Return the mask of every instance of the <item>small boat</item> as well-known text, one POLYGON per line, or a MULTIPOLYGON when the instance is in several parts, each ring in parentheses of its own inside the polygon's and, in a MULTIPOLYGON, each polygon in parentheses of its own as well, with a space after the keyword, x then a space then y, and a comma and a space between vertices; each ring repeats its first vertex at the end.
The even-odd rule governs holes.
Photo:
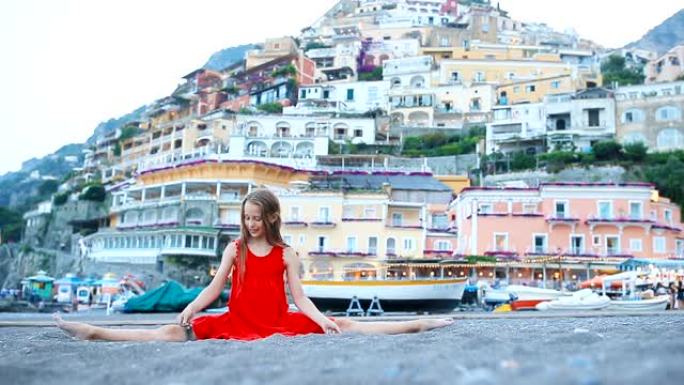
POLYGON ((570 293, 553 290, 521 285, 509 285, 499 289, 494 289, 487 286, 483 287, 484 293, 484 301, 485 305, 496 305, 502 303, 511 303, 512 310, 532 310, 539 302, 554 300, 566 296, 570 296, 570 293))
POLYGON ((453 310, 460 304, 468 278, 461 277, 452 279, 441 279, 423 280, 419 279, 405 280, 363 280, 341 281, 309 280, 302 281, 304 292, 321 311, 346 311, 349 307, 353 297, 357 297, 362 307, 367 308, 375 297, 377 297, 384 311, 390 311, 409 312, 414 311, 437 312, 449 312, 453 310))
POLYGON ((585 289, 575 292, 570 296, 561 297, 555 300, 542 302, 535 306, 536 309, 542 311, 556 310, 575 311, 598 310, 607 308, 610 304, 611 300, 606 296, 602 296, 595 293, 588 289, 585 289))
POLYGON ((611 300, 608 310, 621 311, 661 311, 666 309, 669 301, 668 295, 663 295, 652 298, 642 298, 637 293, 637 287, 642 280, 641 276, 647 274, 644 272, 629 271, 606 277, 604 277, 602 284, 604 296, 608 287, 615 287, 617 282, 621 288, 621 299, 611 300))
POLYGON ((641 299, 611 300, 608 310, 621 311, 659 311, 666 310, 669 299, 667 295, 662 295, 651 299, 641 299))

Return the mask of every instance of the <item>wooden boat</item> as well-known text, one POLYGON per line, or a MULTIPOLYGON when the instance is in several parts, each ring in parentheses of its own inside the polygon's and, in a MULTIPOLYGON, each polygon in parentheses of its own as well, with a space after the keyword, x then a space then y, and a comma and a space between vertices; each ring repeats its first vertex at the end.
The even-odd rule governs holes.
POLYGON ((345 311, 349 308, 352 298, 356 296, 364 309, 367 309, 374 297, 378 298, 384 311, 407 312, 449 312, 453 310, 460 304, 466 284, 467 278, 461 277, 452 279, 440 279, 384 280, 360 280, 340 281, 308 280, 302 281, 304 292, 321 311, 345 311))

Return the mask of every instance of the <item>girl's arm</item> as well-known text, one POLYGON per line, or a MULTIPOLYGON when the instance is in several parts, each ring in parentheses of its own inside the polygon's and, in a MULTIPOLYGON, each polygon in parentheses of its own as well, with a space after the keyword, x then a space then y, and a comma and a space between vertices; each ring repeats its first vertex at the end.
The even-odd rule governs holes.
POLYGON ((284 257, 286 265, 287 280, 290 292, 298 309, 321 327, 325 333, 340 333, 339 327, 332 321, 326 317, 320 312, 309 298, 304 294, 299 276, 300 262, 296 253, 291 247, 287 247, 284 251, 284 257))
POLYGON ((237 253, 236 243, 232 242, 226 246, 223 254, 221 263, 217 272, 209 285, 203 289, 199 295, 189 304, 178 317, 178 322, 182 325, 187 325, 196 312, 201 311, 213 302, 221 293, 225 286, 237 253))

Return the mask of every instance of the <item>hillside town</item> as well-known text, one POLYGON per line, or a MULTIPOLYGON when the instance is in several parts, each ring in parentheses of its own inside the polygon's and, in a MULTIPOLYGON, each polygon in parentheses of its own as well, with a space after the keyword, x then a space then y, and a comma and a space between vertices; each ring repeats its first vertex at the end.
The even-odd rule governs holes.
POLYGON ((153 102, 140 116, 97 138, 53 196, 24 215, 23 243, 35 250, 54 250, 59 260, 46 264, 55 275, 70 271, 84 275, 110 272, 175 278, 187 284, 205 284, 216 272, 224 246, 240 236, 242 199, 250 192, 266 186, 281 199, 284 241, 300 254, 304 279, 337 280, 468 277, 558 289, 572 286, 632 261, 664 261, 683 268, 684 239, 680 206, 651 182, 602 178, 530 181, 515 177, 487 184, 482 172, 499 172, 495 158, 505 162, 522 155, 537 161, 558 152, 594 157, 601 142, 641 147, 650 154, 684 150, 684 45, 674 46, 664 55, 639 49, 608 50, 573 34, 556 32, 545 24, 523 23, 488 1, 427 0, 344 0, 297 36, 271 37, 222 70, 199 68, 181 77, 173 93, 153 102), (643 84, 627 85, 606 81, 600 67, 610 57, 621 59, 627 68, 643 68, 643 84), (424 138, 433 136, 474 140, 466 151, 427 154, 424 138), (424 146, 408 153, 411 140, 424 146))

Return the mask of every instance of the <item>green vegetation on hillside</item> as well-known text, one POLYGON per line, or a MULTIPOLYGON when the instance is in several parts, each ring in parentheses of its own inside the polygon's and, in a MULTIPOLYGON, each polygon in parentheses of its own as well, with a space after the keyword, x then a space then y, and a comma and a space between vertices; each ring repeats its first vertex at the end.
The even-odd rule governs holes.
POLYGON ((625 57, 615 55, 610 55, 601 65, 601 72, 603 76, 603 84, 608 86, 616 82, 621 86, 643 84, 644 78, 645 77, 641 68, 630 68, 626 67, 625 57))
POLYGON ((476 147, 480 140, 484 138, 485 132, 483 127, 473 127, 464 134, 450 135, 440 132, 428 134, 420 136, 411 136, 404 139, 401 154, 402 156, 413 157, 424 157, 439 156, 458 155, 470 153, 474 153, 476 147))
POLYGON ((0 207, 0 237, 3 243, 9 241, 17 242, 21 239, 23 226, 23 217, 21 213, 12 210, 4 207, 0 207))
POLYGON ((554 173, 570 167, 577 166, 583 167, 616 165, 625 168, 628 180, 654 183, 662 195, 668 197, 681 206, 684 206, 684 151, 680 150, 667 152, 648 153, 645 145, 640 142, 626 145, 622 145, 614 141, 603 141, 593 144, 591 153, 583 153, 568 151, 554 151, 544 154, 532 155, 521 152, 507 155, 496 153, 489 156, 483 157, 484 170, 488 173, 497 173, 513 171, 521 171, 539 168, 543 168, 554 173))

